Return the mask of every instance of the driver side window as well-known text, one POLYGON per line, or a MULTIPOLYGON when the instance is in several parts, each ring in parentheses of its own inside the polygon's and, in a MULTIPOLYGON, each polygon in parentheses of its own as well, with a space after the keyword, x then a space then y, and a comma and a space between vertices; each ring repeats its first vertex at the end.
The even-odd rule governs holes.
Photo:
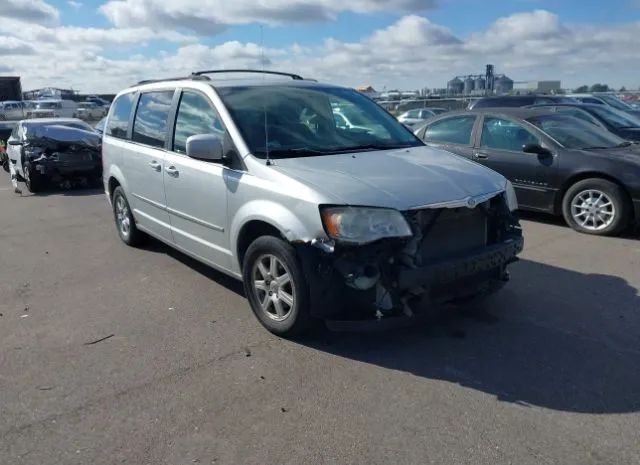
POLYGON ((216 134, 222 140, 224 140, 225 131, 220 117, 207 98, 203 95, 199 93, 191 91, 184 91, 181 98, 176 119, 173 147, 174 151, 180 153, 186 153, 186 142, 189 137, 194 135, 209 134, 216 134))
POLYGON ((485 148, 518 152, 522 152, 523 147, 528 144, 540 144, 538 138, 519 124, 509 120, 491 117, 485 117, 482 127, 481 147, 485 148))

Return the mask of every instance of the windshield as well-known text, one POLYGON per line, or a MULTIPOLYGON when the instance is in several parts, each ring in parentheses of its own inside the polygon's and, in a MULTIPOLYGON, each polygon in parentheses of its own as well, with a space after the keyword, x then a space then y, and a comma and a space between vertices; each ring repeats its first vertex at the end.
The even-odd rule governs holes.
POLYGON ((58 102, 40 102, 36 104, 36 108, 39 109, 53 109, 60 108, 61 104, 58 102))
POLYGON ((29 140, 33 138, 33 134, 36 132, 36 128, 40 127, 49 126, 62 126, 89 131, 91 132, 95 132, 93 128, 89 125, 81 121, 70 121, 66 122, 62 122, 48 123, 26 123, 24 124, 26 139, 29 140))
POLYGON ((609 105, 614 108, 625 111, 628 110, 633 110, 633 108, 629 105, 614 96, 608 95, 600 95, 599 98, 604 101, 609 105))
POLYGON ((526 119, 539 128, 567 149, 579 149, 612 148, 625 145, 625 141, 611 133, 583 121, 567 115, 555 114, 551 115, 542 115, 526 119))
POLYGON ((232 116, 252 154, 260 158, 273 157, 317 156, 355 151, 389 149, 424 145, 423 143, 374 102, 354 90, 329 87, 305 87, 269 85, 265 86, 241 86, 216 89, 232 116))
POLYGON ((633 116, 624 112, 610 107, 602 106, 594 106, 591 107, 591 111, 604 120, 613 127, 618 129, 625 128, 640 127, 640 120, 633 116))

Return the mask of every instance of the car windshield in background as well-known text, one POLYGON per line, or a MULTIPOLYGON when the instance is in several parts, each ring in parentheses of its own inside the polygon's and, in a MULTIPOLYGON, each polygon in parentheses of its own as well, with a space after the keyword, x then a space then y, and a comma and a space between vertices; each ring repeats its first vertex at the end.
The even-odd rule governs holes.
POLYGON ((622 139, 607 131, 603 130, 583 121, 567 115, 554 114, 552 115, 542 115, 526 119, 542 130, 566 148, 571 149, 598 149, 613 148, 629 144, 622 139))
POLYGON ((218 92, 231 114, 250 150, 256 157, 265 158, 268 152, 270 157, 293 157, 326 155, 359 151, 390 149, 424 145, 416 137, 373 101, 350 89, 327 87, 270 86, 243 86, 219 88, 218 92), (344 118, 352 124, 347 125, 344 118))
POLYGON ((31 139, 30 134, 33 134, 37 127, 48 126, 62 126, 94 132, 94 129, 90 125, 86 124, 81 121, 72 121, 66 122, 62 122, 48 123, 25 123, 24 126, 26 130, 26 139, 31 139))
POLYGON ((592 111, 607 122, 612 126, 618 129, 640 127, 640 119, 624 112, 610 107, 602 106, 596 106, 592 106, 592 111))
POLYGON ((57 102, 41 102, 36 104, 36 109, 53 109, 60 108, 61 104, 57 102))

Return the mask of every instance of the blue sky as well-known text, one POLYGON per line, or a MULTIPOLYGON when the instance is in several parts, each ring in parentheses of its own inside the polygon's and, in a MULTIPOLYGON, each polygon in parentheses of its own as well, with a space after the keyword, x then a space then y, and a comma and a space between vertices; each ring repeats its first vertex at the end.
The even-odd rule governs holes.
POLYGON ((640 39, 640 0, 612 0, 605 2, 593 0, 507 0, 263 0, 258 8, 256 0, 0 0, 0 19, 11 26, 7 37, 0 38, 0 54, 5 55, 4 68, 19 71, 30 85, 40 85, 56 79, 86 88, 86 76, 96 77, 95 87, 117 86, 131 78, 150 72, 174 74, 173 69, 191 66, 220 67, 262 65, 259 48, 262 24, 265 52, 270 67, 285 67, 343 84, 371 83, 379 87, 442 87, 449 76, 480 71, 485 62, 493 62, 499 70, 516 79, 562 79, 566 87, 602 81, 634 88, 640 86, 640 57, 636 49, 640 39), (10 57, 29 48, 29 56, 12 67, 10 57), (58 57, 58 62, 44 65, 39 56, 58 57), (74 69, 73 56, 83 57, 74 69))

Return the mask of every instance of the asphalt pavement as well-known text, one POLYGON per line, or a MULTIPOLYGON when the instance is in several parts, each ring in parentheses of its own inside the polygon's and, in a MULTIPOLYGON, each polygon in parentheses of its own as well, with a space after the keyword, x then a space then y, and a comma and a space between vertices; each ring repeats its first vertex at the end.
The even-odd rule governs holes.
POLYGON ((13 193, 7 175, 0 175, 0 463, 13 465, 184 464, 368 464, 640 464, 640 238, 631 234, 621 238, 601 238, 578 234, 550 217, 527 215, 523 223, 527 243, 521 261, 512 266, 512 282, 480 307, 451 311, 431 325, 374 334, 320 332, 296 343, 272 336, 258 325, 244 300, 240 284, 154 241, 139 249, 127 247, 118 239, 108 204, 100 190, 72 190, 20 196, 13 193))

